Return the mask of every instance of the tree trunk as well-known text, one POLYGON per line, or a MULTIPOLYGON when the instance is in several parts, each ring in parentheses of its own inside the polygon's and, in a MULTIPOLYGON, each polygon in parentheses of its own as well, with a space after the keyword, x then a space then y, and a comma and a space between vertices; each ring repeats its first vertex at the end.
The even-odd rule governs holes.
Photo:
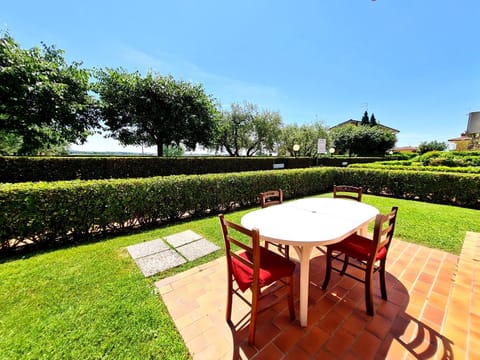
POLYGON ((157 141, 157 156, 162 157, 163 157, 163 143, 159 141, 157 141))

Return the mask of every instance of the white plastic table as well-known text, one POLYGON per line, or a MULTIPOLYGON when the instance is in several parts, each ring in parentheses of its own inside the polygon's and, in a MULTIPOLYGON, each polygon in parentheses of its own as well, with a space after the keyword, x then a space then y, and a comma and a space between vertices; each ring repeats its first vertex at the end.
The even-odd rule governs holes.
POLYGON ((309 266, 311 252, 315 246, 326 245, 338 242, 357 231, 363 232, 379 212, 374 206, 351 200, 327 198, 305 198, 269 207, 251 212, 242 217, 241 224, 248 229, 258 228, 262 239, 278 243, 290 245, 294 247, 300 259, 300 323, 303 327, 307 326, 309 281, 309 266))

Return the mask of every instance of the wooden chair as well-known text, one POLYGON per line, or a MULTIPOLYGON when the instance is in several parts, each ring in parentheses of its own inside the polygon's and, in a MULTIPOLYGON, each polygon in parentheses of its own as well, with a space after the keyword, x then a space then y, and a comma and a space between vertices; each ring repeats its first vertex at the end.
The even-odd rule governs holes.
MULTIPOLYGON (((361 202, 362 198, 363 189, 360 187, 351 186, 345 185, 334 185, 333 188, 333 197, 336 198, 340 198, 354 200, 361 202)), ((324 247, 317 246, 316 248, 321 252, 325 254, 326 254, 324 247)))
POLYGON ((368 315, 374 316, 373 295, 373 277, 375 272, 379 272, 382 299, 387 300, 387 295, 385 277, 385 269, 388 250, 393 236, 398 208, 393 206, 391 212, 385 215, 380 214, 376 216, 373 238, 372 239, 355 234, 351 235, 342 241, 338 243, 327 246, 326 272, 322 287, 323 291, 327 288, 332 270, 339 272, 342 276, 345 275, 364 283, 365 289, 365 295, 366 311, 368 315), (364 271, 365 275, 361 278, 351 273, 346 273, 348 265, 364 271), (332 266, 333 259, 339 261, 344 264, 341 269, 332 266), (350 258, 356 259, 360 263, 354 263, 350 262, 350 258), (342 253, 344 256, 342 260, 342 253))
POLYGON ((280 189, 276 190, 272 190, 260 193, 260 197, 261 207, 264 208, 269 206, 283 203, 283 191, 280 189))
POLYGON ((293 274, 295 267, 295 263, 279 255, 260 246, 260 237, 258 229, 249 230, 225 219, 223 215, 219 215, 225 244, 228 274, 228 292, 226 314, 226 320, 232 326, 231 318, 233 293, 239 297, 251 307, 248 343, 254 346, 257 314, 269 308, 287 297, 289 310, 290 320, 294 321, 295 317, 293 298, 293 274), (238 239, 245 235, 251 240, 251 244, 246 244, 238 239), (251 290, 252 296, 250 302, 243 294, 247 289, 251 290), (232 243, 244 250, 239 253, 232 251, 232 243), (284 295, 277 297, 269 295, 278 290, 284 295), (289 288, 286 293, 280 290, 285 287, 289 288), (277 300, 268 303, 272 298, 277 300), (260 300, 264 302, 260 308, 260 300), (276 282, 276 285, 268 286, 276 282))
POLYGON ((345 185, 334 185, 333 188, 333 197, 336 198, 342 198, 355 200, 361 202, 363 190, 362 187, 349 186, 345 185))
MULTIPOLYGON (((260 199, 261 207, 264 208, 275 205, 283 203, 283 191, 280 189, 276 190, 272 190, 260 193, 260 199)), ((289 260, 289 246, 276 243, 268 241, 265 241, 265 248, 269 249, 269 245, 275 246, 279 251, 281 253, 289 260)))

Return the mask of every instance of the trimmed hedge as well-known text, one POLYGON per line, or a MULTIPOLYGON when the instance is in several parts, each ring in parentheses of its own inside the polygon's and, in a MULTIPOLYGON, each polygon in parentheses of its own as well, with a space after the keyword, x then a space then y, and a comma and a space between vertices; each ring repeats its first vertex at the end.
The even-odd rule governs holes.
POLYGON ((320 169, 279 170, 273 171, 201 175, 184 175, 138 179, 102 180, 24 183, 0 185, 0 251, 15 247, 20 244, 32 244, 47 245, 61 241, 85 241, 93 235, 102 235, 113 232, 178 220, 186 216, 199 216, 257 204, 259 193, 265 190, 279 188, 283 189, 287 199, 326 192, 331 188, 335 171, 329 168, 320 169))
POLYGON ((307 157, 186 157, 171 158, 149 157, 7 157, 0 157, 0 182, 8 183, 46 181, 109 179, 134 178, 140 178, 160 176, 217 173, 263 170, 270 170, 274 168, 274 164, 283 164, 285 169, 304 168, 311 166, 311 159, 307 157))
POLYGON ((378 163, 360 164, 355 164, 349 165, 349 168, 365 168, 381 170, 400 170, 421 171, 442 172, 461 173, 465 173, 480 174, 480 166, 459 167, 439 166, 425 166, 420 163, 403 164, 401 163, 393 164, 386 162, 376 162, 378 163))
POLYGON ((376 162, 381 161, 386 159, 382 157, 341 157, 335 156, 337 157, 319 157, 316 161, 316 165, 321 166, 339 167, 343 166, 347 166, 351 164, 359 164, 376 162))
POLYGON ((469 208, 480 209, 480 174, 472 174, 448 173, 425 171, 409 171, 393 170, 387 171, 378 169, 337 168, 335 182, 348 184, 352 185, 363 186, 365 192, 380 195, 390 196, 398 198, 409 199, 435 203, 446 204, 469 208))
POLYGON ((334 183, 362 186, 367 193, 480 209, 480 175, 430 172, 394 171, 325 167, 320 168, 200 175, 182 175, 141 179, 102 180, 0 184, 0 252, 13 248, 20 244, 43 245, 48 246, 55 242, 86 241, 93 236, 100 235, 178 220, 190 216, 198 217, 257 204, 259 192, 279 188, 283 189, 286 199, 330 192, 334 183))

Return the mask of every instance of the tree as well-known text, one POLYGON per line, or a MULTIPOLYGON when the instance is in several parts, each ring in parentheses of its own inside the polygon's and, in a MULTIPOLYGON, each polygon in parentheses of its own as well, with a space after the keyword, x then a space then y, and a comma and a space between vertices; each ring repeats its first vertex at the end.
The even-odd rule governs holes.
POLYGON ((280 131, 282 123, 280 115, 276 112, 265 110, 259 111, 257 106, 249 103, 241 104, 231 104, 231 111, 223 111, 220 116, 216 143, 217 149, 225 149, 230 156, 240 156, 243 150, 247 156, 252 156, 256 154, 264 154, 274 151, 280 135, 280 131))
POLYGON ((157 156, 163 156, 163 147, 173 145, 178 146, 182 144, 193 150, 198 143, 206 146, 211 143, 216 126, 214 100, 205 93, 202 86, 182 81, 176 81, 172 76, 162 76, 149 72, 144 78, 138 72, 129 73, 122 69, 109 69, 96 71, 97 84, 96 90, 100 97, 102 116, 105 122, 106 130, 110 132, 110 136, 118 140, 124 145, 138 145, 157 146, 157 156))
POLYGON ((447 149, 448 145, 444 142, 436 141, 425 142, 421 142, 418 147, 417 151, 419 154, 423 154, 430 151, 444 151, 447 149))
POLYGON ((349 123, 348 125, 343 126, 333 129, 330 134, 335 150, 337 154, 347 154, 352 157, 352 145, 354 142, 354 135, 358 127, 349 123))
POLYGON ((326 126, 320 122, 316 121, 311 124, 306 124, 299 126, 295 124, 286 126, 282 129, 282 134, 278 152, 281 155, 291 155, 295 154, 301 156, 305 156, 313 158, 317 156, 318 146, 318 139, 323 138, 328 140, 328 135, 326 126), (293 147, 295 144, 300 146, 298 152, 293 152, 293 147))
POLYGON ((354 155, 363 156, 383 156, 387 150, 393 148, 396 142, 396 135, 390 131, 377 126, 372 127, 347 125, 332 130, 331 135, 336 151, 341 154, 344 153, 350 156, 354 155))
POLYGON ((13 155, 17 154, 22 145, 22 139, 18 136, 14 134, 5 132, 6 131, 0 131, 0 155, 6 156, 7 155, 13 155))
POLYGON ((372 112, 371 118, 370 116, 370 121, 369 123, 371 127, 372 125, 372 127, 377 125, 377 122, 374 114, 372 112))
POLYGON ((368 113, 369 112, 365 111, 362 117, 361 121, 361 125, 362 125, 366 126, 370 124, 368 113))
POLYGON ((89 94, 91 87, 89 80, 89 71, 80 68, 81 63, 77 62, 68 65, 63 57, 64 52, 54 47, 43 44, 42 48, 35 47, 28 50, 22 49, 9 34, 5 32, 0 39, 0 127, 1 139, 15 139, 18 146, 15 154, 24 155, 35 155, 41 152, 51 152, 64 151, 69 143, 84 143, 86 139, 98 125, 95 101, 89 94))

